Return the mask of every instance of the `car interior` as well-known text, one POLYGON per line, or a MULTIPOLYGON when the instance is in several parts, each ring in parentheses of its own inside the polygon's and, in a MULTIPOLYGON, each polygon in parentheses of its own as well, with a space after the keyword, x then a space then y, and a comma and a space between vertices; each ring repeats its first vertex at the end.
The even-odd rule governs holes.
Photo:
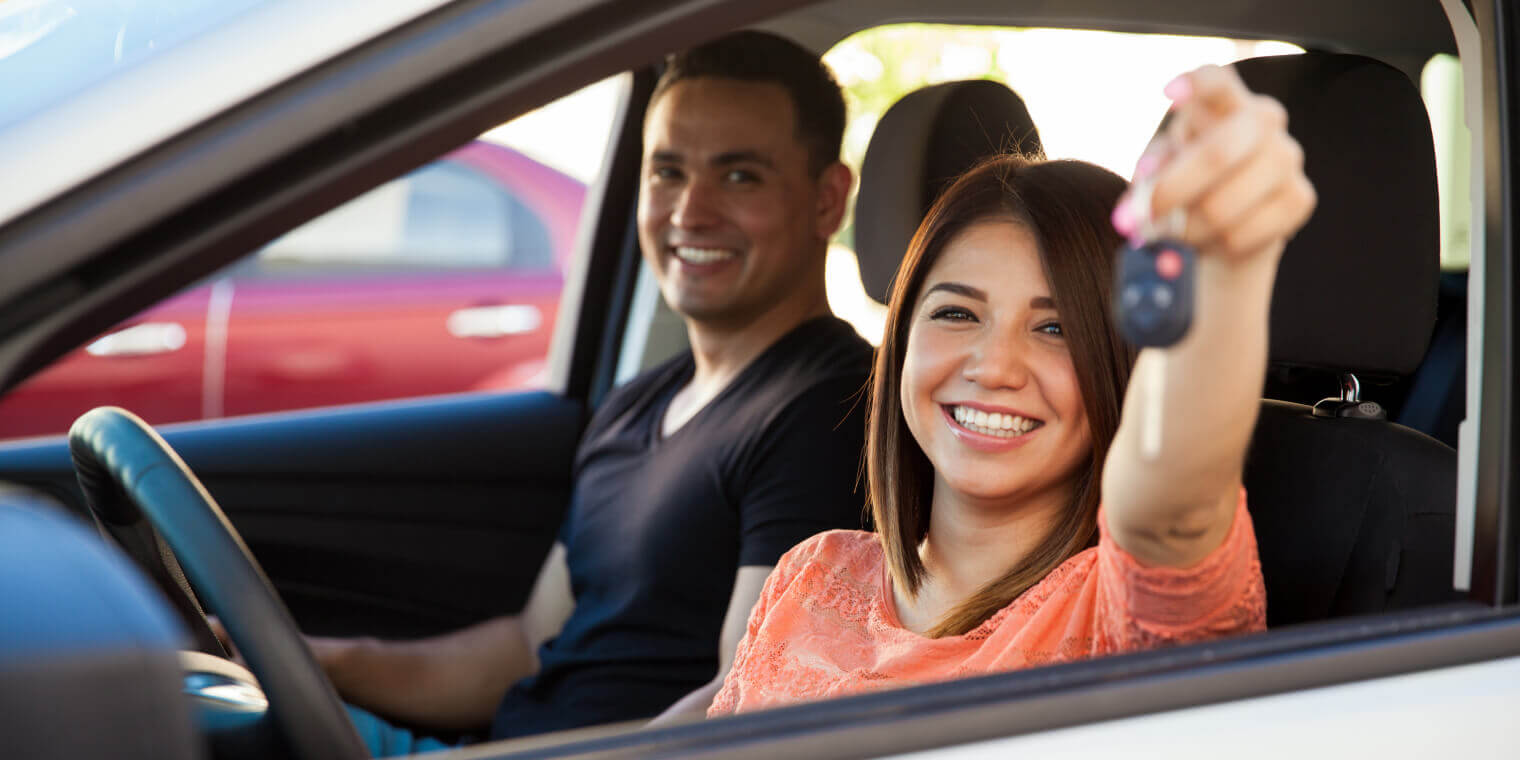
MULTIPOLYGON (((1317 212, 1285 252, 1273 295, 1269 376, 1244 478, 1268 592, 1268 634, 1233 641, 851 698, 823 708, 796 708, 652 730, 618 726, 474 747, 469 757, 774 756, 789 736, 804 756, 853 757, 903 752, 1196 704, 1224 687, 1070 709, 1062 694, 1212 674, 1211 665, 1291 657, 1294 652, 1440 626, 1512 603, 1513 587, 1491 579, 1454 583, 1469 566, 1505 574, 1485 527, 1502 505, 1465 518, 1461 499, 1505 476, 1458 428, 1480 401, 1469 397, 1469 357, 1467 271, 1442 269, 1437 154, 1419 72, 1433 56, 1459 53, 1449 14, 1472 12, 1472 3, 1396 0, 1374 11, 1360 3, 1301 0, 1254 6, 1183 0, 1145 6, 1109 0, 1060 3, 945 0, 928 9, 910 0, 668 2, 641 14, 600 3, 448 4, 312 75, 291 81, 18 220, 0 220, 0 261, 32 256, 65 228, 91 229, 87 253, 28 279, 20 296, 0 290, 0 387, 9 388, 79 343, 359 193, 457 148, 495 124, 608 75, 623 79, 600 174, 588 188, 576 252, 568 264, 544 390, 450 395, 212 420, 156 429, 119 410, 91 411, 68 435, 0 442, 0 551, 0 587, 46 630, 0 625, 0 724, 30 756, 217 757, 365 755, 298 633, 409 638, 437 634, 520 609, 557 532, 572 485, 572 454, 592 409, 612 385, 684 348, 685 332, 642 273, 633 221, 639 173, 640 125, 663 54, 744 26, 774 30, 822 53, 856 32, 898 22, 1077 29, 1291 41, 1306 52, 1237 61, 1246 84, 1283 102, 1319 198, 1317 212), (383 75, 405 44, 441 51, 452 34, 468 40, 467 53, 428 52, 412 83, 380 101, 343 93, 354 74, 383 75), (324 102, 332 130, 307 140, 295 132, 244 144, 234 139, 245 118, 272 130, 324 102), (180 648, 225 655, 204 622, 205 609, 220 615, 253 673, 184 658, 180 648), (151 194, 224 139, 250 168, 188 174, 175 193, 151 194), (103 210, 133 182, 145 189, 136 224, 103 210)), ((969 78, 929 84, 898 98, 874 126, 859 171, 853 244, 865 293, 883 302, 908 241, 940 188, 979 159, 997 151, 1041 152, 1054 136, 1010 86, 969 78)))

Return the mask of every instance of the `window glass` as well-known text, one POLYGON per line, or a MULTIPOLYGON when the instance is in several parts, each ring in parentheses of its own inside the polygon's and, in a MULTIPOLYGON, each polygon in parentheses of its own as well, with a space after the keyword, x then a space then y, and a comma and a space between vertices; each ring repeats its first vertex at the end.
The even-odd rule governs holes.
POLYGON ((506 391, 543 387, 565 270, 573 254, 587 185, 598 175, 624 78, 615 76, 501 126, 448 155, 317 217, 214 276, 125 321, 19 386, 0 400, 0 439, 63 433, 81 413, 99 405, 120 405, 157 424, 469 391, 506 391))
POLYGON ((1430 59, 1422 71, 1420 86, 1430 117, 1436 157, 1438 188, 1440 203, 1442 269, 1448 271, 1465 271, 1469 266, 1471 212, 1470 189, 1470 133, 1465 124, 1462 74, 1460 63, 1455 56, 1441 54, 1430 59))
MULTIPOLYGON (((499 179, 445 158, 365 194, 278 239, 258 254, 266 265, 359 266, 544 269, 554 267, 552 244, 545 219, 499 179)), ((488 146, 471 146, 474 151, 487 150, 488 146)))
POLYGON ((0 127, 34 113, 120 71, 126 70, 206 31, 230 22, 265 0, 140 0, 132 2, 117 0, 12 0, 0 4, 0 80, 5 82, 6 97, 0 99, 0 127))
MULTIPOLYGON (((901 24, 869 29, 842 40, 824 56, 845 89, 850 120, 845 133, 844 160, 858 173, 871 135, 883 113, 903 95, 929 84, 964 79, 990 79, 1005 83, 1023 98, 1050 158, 1075 158, 1102 165, 1126 177, 1170 104, 1161 88, 1180 72, 1208 64, 1224 64, 1247 57, 1302 52, 1300 47, 1282 42, 1068 30, 901 24)), ((852 323, 867 340, 879 345, 886 309, 863 292, 853 248, 854 219, 847 219, 831 249, 828 270, 830 303, 835 312, 852 323)))

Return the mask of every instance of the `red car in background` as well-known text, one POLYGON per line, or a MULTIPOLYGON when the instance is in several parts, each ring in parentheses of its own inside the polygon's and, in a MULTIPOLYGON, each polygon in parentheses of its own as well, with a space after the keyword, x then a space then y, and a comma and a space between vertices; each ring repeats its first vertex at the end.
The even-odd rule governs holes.
POLYGON ((585 189, 582 183, 504 146, 478 141, 310 222, 208 280, 136 316, 17 387, 0 405, 0 439, 65 432, 77 416, 98 405, 121 405, 154 424, 464 391, 536 387, 541 380, 562 285, 562 272, 572 250, 585 189))

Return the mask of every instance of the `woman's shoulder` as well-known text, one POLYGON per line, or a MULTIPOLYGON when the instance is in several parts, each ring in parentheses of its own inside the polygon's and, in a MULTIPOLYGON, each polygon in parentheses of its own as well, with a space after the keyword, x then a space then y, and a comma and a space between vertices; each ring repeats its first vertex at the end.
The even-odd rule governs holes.
POLYGON ((856 530, 831 530, 814 535, 798 544, 781 557, 768 582, 769 590, 779 594, 800 578, 816 579, 841 573, 854 577, 872 577, 873 571, 881 566, 883 553, 875 533, 856 530))
POLYGON ((789 550, 780 561, 779 566, 795 569, 817 562, 836 564, 880 560, 882 549, 875 533, 857 530, 829 530, 812 536, 789 550))
POLYGON ((870 608, 881 587, 884 556, 877 534, 856 530, 833 530, 814 535, 796 546, 782 558, 768 580, 762 599, 768 617, 802 616, 810 619, 821 609, 831 609, 849 619, 859 618, 870 608))

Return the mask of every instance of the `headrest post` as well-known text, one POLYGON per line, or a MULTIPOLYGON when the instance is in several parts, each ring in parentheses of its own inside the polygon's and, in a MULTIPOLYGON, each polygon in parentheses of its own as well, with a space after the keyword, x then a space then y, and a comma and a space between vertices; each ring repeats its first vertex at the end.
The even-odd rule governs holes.
POLYGON ((1340 375, 1342 390, 1341 401, 1349 403, 1358 403, 1360 400, 1360 382, 1354 374, 1347 372, 1340 375))
POLYGON ((1345 418, 1379 420, 1386 420, 1386 411, 1376 401, 1360 401, 1360 382, 1354 374, 1348 372, 1341 374, 1342 395, 1338 398, 1325 398, 1315 404, 1312 410, 1313 416, 1323 418, 1345 418))

